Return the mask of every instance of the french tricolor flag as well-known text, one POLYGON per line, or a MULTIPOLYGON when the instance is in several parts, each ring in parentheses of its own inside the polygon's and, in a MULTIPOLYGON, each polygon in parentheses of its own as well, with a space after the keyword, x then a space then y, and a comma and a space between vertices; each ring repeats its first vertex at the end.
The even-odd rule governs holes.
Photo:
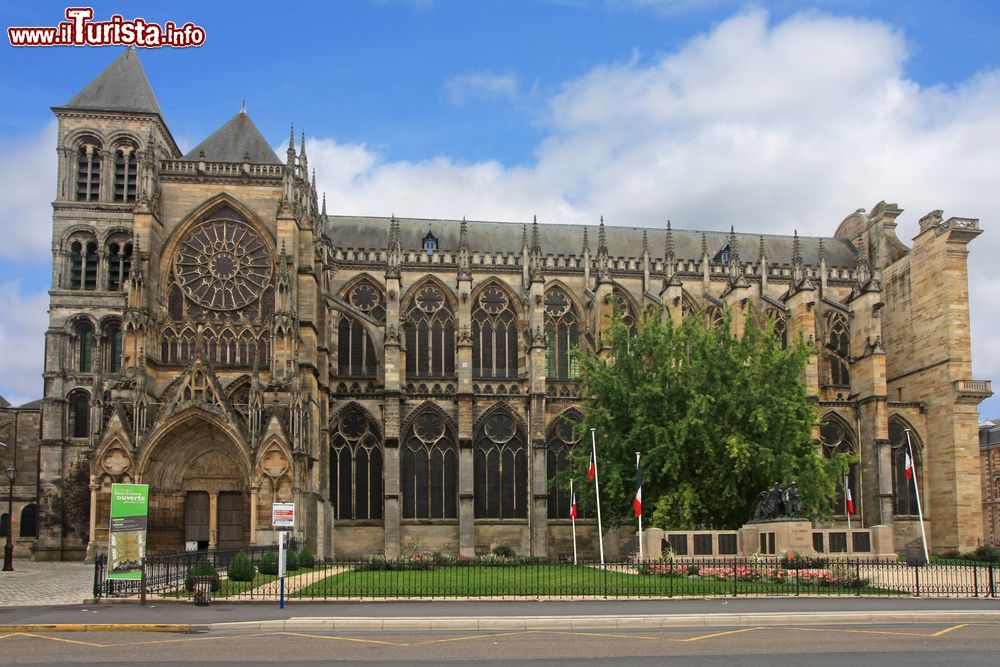
POLYGON ((642 514, 642 474, 638 456, 637 454, 637 467, 636 490, 634 501, 634 509, 635 517, 639 518, 642 514))
POLYGON ((851 490, 849 486, 846 486, 846 507, 848 515, 855 515, 855 510, 851 490))
POLYGON ((579 518, 578 517, 577 503, 575 490, 574 490, 571 497, 570 516, 573 519, 579 518))
POLYGON ((595 478, 596 472, 596 452, 593 448, 592 451, 589 463, 588 474, 588 481, 593 482, 595 478))
POLYGON ((905 477, 908 481, 912 479, 913 475, 913 464, 910 452, 910 448, 908 442, 905 451, 905 477))

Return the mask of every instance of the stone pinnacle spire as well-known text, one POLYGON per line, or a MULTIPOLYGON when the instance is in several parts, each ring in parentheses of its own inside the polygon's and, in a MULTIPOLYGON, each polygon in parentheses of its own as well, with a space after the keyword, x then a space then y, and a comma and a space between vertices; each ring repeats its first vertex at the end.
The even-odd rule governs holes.
POLYGON ((539 253, 541 252, 540 241, 540 236, 539 229, 537 221, 537 216, 533 216, 532 238, 531 243, 531 251, 539 253))
POLYGON ((290 130, 288 146, 286 153, 287 157, 287 166, 294 166, 296 157, 294 142, 294 126, 293 124, 290 126, 290 130))

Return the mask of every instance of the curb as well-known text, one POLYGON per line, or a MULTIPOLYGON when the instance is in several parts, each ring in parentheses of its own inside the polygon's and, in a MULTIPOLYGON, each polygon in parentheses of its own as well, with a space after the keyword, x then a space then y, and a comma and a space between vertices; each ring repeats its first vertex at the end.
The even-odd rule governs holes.
POLYGON ((1000 611, 917 611, 911 612, 888 611, 884 612, 783 612, 735 614, 649 615, 619 616, 615 615, 507 617, 440 617, 418 618, 406 617, 380 618, 342 617, 338 618, 302 617, 279 620, 212 623, 204 627, 210 631, 392 631, 561 630, 618 630, 664 628, 770 626, 955 623, 1000 623, 1000 611))
POLYGON ((129 624, 34 624, 12 625, 0 625, 0 632, 6 633, 19 632, 161 632, 188 633, 201 630, 206 630, 207 626, 196 626, 189 624, 147 624, 131 623, 129 624))

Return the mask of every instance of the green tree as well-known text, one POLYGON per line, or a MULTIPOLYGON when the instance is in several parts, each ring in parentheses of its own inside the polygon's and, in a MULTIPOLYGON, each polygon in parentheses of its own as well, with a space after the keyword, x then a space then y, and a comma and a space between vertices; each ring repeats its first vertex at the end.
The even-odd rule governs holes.
MULTIPOLYGON (((590 453, 590 428, 596 429, 603 519, 611 527, 629 518, 635 483, 635 452, 642 453, 644 512, 652 514, 653 525, 670 529, 736 528, 750 519, 761 492, 776 482, 799 484, 804 517, 829 516, 832 499, 851 457, 844 455, 824 460, 811 438, 816 419, 816 402, 808 396, 802 378, 811 350, 800 338, 784 350, 770 323, 760 327, 748 316, 743 337, 733 337, 730 318, 716 326, 706 326, 704 317, 688 316, 677 326, 651 310, 640 322, 633 337, 617 313, 604 338, 606 355, 590 352, 581 355, 581 381, 585 396, 585 419, 578 427, 584 438, 574 452, 574 471, 586 471, 590 453)), ((579 494, 581 504, 594 506, 593 494, 579 494)))

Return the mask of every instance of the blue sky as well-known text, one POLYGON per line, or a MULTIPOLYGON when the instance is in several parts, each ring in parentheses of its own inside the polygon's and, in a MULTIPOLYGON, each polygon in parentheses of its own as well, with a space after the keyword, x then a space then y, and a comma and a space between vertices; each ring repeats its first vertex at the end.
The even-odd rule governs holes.
MULTIPOLYGON (((253 120, 276 146, 286 140, 289 123, 308 132, 310 153, 333 212, 483 218, 593 221, 602 212, 611 224, 663 224, 668 216, 681 227, 757 231, 831 234, 844 215, 885 198, 905 208, 898 235, 909 243, 921 215, 936 207, 951 215, 981 217, 987 232, 971 246, 974 376, 991 379, 1000 368, 999 306, 994 305, 1000 275, 990 260, 1000 249, 991 224, 1000 218, 995 189, 1000 173, 994 157, 1000 138, 1000 7, 992 2, 881 2, 855 1, 747 3, 723 0, 568 0, 538 1, 386 0, 318 3, 94 3, 96 19, 118 13, 159 23, 191 21, 205 28, 208 40, 200 49, 144 49, 139 54, 171 129, 182 148, 191 148, 237 111, 244 97, 253 120)), ((41 395, 41 336, 50 268, 48 225, 55 180, 52 107, 66 102, 117 55, 119 48, 13 49, 5 42, 0 48, 0 84, 5 94, 0 126, 6 157, 0 157, 0 176, 11 189, 0 205, 0 231, 9 241, 0 254, 0 344, 25 354, 0 357, 0 394, 22 401, 41 395)), ((54 25, 62 18, 65 4, 1 2, 4 25, 54 25)), ((990 399, 982 411, 1000 416, 1000 399, 990 399)))

